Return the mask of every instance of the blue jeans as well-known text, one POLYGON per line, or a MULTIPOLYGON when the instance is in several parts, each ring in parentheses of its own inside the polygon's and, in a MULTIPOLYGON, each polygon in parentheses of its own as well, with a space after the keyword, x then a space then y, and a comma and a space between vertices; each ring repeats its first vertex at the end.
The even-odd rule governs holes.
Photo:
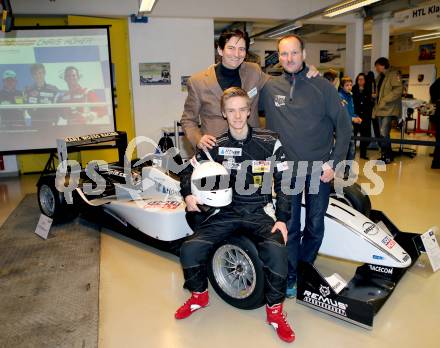
POLYGON ((331 189, 330 183, 325 183, 319 180, 319 175, 314 176, 307 175, 306 178, 293 178, 293 184, 303 187, 302 192, 292 196, 292 214, 289 224, 287 250, 288 252, 288 285, 293 284, 297 278, 297 266, 299 260, 306 262, 313 263, 316 258, 319 249, 321 245, 324 234, 324 218, 329 202, 330 189, 331 189), (302 193, 305 188, 305 203, 306 213, 304 230, 301 232, 301 219, 302 193))
MULTIPOLYGON (((377 118, 379 122, 380 128, 380 134, 382 138, 389 140, 390 138, 390 134, 391 130, 392 122, 393 119, 397 117, 393 116, 378 116, 377 118)), ((382 143, 380 144, 382 155, 387 158, 391 158, 392 154, 391 143, 382 143)))

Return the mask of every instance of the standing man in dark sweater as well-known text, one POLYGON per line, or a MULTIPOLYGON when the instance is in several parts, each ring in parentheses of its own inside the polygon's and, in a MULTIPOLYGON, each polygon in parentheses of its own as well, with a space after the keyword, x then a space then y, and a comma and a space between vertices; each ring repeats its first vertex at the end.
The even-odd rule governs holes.
POLYGON ((321 244, 324 233, 324 217, 329 202, 330 182, 333 178, 336 165, 345 159, 352 131, 351 123, 341 105, 337 91, 329 81, 319 77, 311 79, 306 78, 308 70, 304 62, 305 54, 303 39, 295 35, 290 35, 278 40, 279 59, 284 71, 282 75, 267 82, 260 96, 260 104, 266 115, 266 127, 278 133, 289 160, 293 161, 293 173, 292 184, 294 191, 292 198, 292 213, 288 231, 288 254, 289 266, 286 296, 296 297, 297 260, 313 263, 321 244), (304 229, 301 233, 301 203, 304 190, 305 192, 306 220, 304 229))

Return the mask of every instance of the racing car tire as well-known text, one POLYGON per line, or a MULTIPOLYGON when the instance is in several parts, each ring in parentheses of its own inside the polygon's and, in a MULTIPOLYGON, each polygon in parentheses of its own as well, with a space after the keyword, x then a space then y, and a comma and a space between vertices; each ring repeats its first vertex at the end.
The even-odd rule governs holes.
POLYGON ((331 186, 331 190, 330 197, 335 199, 350 206, 367 217, 369 217, 371 210, 371 202, 367 194, 363 193, 361 186, 356 183, 352 185, 344 188, 343 189, 344 196, 341 196, 336 193, 333 185, 331 186))
POLYGON ((213 251, 208 266, 208 277, 211 284, 217 293, 224 301, 233 306, 240 309, 253 309, 261 307, 264 303, 264 279, 263 266, 254 243, 249 238, 242 236, 233 236, 216 246, 213 251), (236 275, 231 275, 231 267, 235 267, 236 275), (241 281, 244 286, 240 286, 240 279, 241 281), (225 267, 225 262, 229 265, 225 267))
POLYGON ((45 179, 40 181, 38 185, 38 189, 37 194, 39 207, 41 212, 45 215, 53 219, 54 223, 67 222, 72 220, 79 215, 79 211, 77 205, 73 204, 67 204, 64 198, 63 194, 56 189, 52 176, 45 179))

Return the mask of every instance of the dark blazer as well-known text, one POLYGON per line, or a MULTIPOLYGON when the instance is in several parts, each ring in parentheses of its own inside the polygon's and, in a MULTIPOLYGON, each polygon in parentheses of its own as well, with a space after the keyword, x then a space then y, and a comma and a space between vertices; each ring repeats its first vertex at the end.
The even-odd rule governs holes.
MULTIPOLYGON (((195 147, 204 133, 217 137, 225 132, 228 127, 226 120, 222 117, 220 102, 223 91, 217 81, 214 64, 207 69, 201 72, 195 74, 189 79, 187 84, 188 90, 188 96, 185 102, 183 114, 180 121, 185 134, 193 146, 195 147), (198 127, 200 122, 201 128, 198 127)), ((257 64, 253 63, 243 62, 239 69, 242 88, 247 91, 251 98, 251 111, 248 122, 253 127, 259 127, 258 112, 258 99, 260 92, 269 76, 262 72, 261 68, 257 64)))

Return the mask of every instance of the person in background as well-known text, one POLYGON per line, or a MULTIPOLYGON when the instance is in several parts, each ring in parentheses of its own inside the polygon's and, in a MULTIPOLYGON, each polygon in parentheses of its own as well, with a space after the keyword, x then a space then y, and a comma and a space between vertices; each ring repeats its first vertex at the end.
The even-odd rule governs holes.
MULTIPOLYGON (((430 95, 431 101, 436 107, 435 113, 433 117, 434 122, 436 127, 436 143, 440 143, 440 78, 436 78, 438 79, 430 86, 430 95)), ((431 168, 434 169, 440 169, 440 146, 435 146, 431 168)))
MULTIPOLYGON (((191 76, 187 83, 188 94, 180 122, 187 138, 194 148, 204 149, 211 149, 215 144, 217 137, 228 129, 226 120, 221 116, 220 101, 223 91, 231 87, 239 87, 245 90, 251 99, 250 114, 248 122, 251 127, 259 127, 258 106, 259 96, 264 85, 271 76, 264 73, 258 64, 244 61, 249 50, 250 40, 246 32, 237 29, 233 31, 225 31, 219 37, 217 50, 221 58, 221 62, 191 76)), ((320 73, 312 66, 308 77, 316 76, 320 73)))
POLYGON ((261 109, 265 112, 267 128, 278 133, 288 158, 293 164, 291 185, 295 191, 292 197, 292 214, 288 231, 288 263, 289 268, 286 297, 296 297, 297 267, 299 261, 314 263, 324 235, 324 218, 329 202, 330 182, 334 177, 334 168, 345 159, 351 135, 351 123, 340 101, 337 91, 329 81, 321 77, 307 79, 308 68, 305 64, 306 53, 303 39, 296 35, 288 35, 278 41, 279 60, 284 70, 283 74, 268 80, 260 96, 261 109), (301 232, 301 213, 303 192, 305 192, 306 213, 304 230, 301 232))
MULTIPOLYGON (((96 93, 95 91, 82 87, 79 82, 81 77, 78 69, 72 65, 65 68, 64 75, 64 79, 68 87, 68 91, 60 93, 56 101, 58 103, 94 103, 102 101, 96 93)), ((107 122, 107 118, 104 116, 108 115, 106 106, 95 106, 86 105, 82 106, 73 106, 65 110, 62 116, 68 124, 98 124, 107 122)))
MULTIPOLYGON (((401 98, 403 90, 403 87, 400 75, 397 70, 391 67, 388 59, 384 57, 376 59, 375 68, 378 75, 376 80, 377 92, 376 102, 373 109, 373 118, 377 118, 379 121, 381 138, 389 140, 390 138, 392 120, 397 118, 401 115, 402 109, 402 105, 401 98)), ((391 163, 392 159, 392 151, 390 143, 381 143, 381 155, 380 160, 384 161, 387 164, 391 163)))
POLYGON ((53 104, 60 90, 54 85, 46 83, 46 70, 44 65, 40 63, 34 63, 30 69, 34 83, 26 88, 25 89, 25 98, 27 104, 35 104, 41 107, 28 110, 28 114, 30 115, 32 122, 37 128, 44 128, 48 125, 55 125, 58 118, 58 110, 51 108, 45 108, 40 106, 43 104, 53 104))
MULTIPOLYGON (((355 113, 352 91, 353 84, 351 78, 345 75, 341 80, 341 84, 339 92, 341 99, 342 104, 346 110, 350 120, 353 126, 353 130, 350 134, 356 134, 363 120, 355 113)), ((351 139, 349 143, 346 159, 349 163, 355 159, 355 155, 356 149, 355 140, 351 139)), ((344 179, 348 179, 350 168, 350 164, 347 164, 345 168, 344 179)))
MULTIPOLYGON (((359 116, 362 120, 360 125, 355 123, 353 126, 355 136, 359 133, 363 137, 371 137, 371 117, 373 106, 372 91, 367 83, 367 78, 364 73, 360 73, 356 78, 355 83, 352 90, 354 106, 354 110, 355 114, 359 116)), ((360 158, 367 160, 369 159, 367 156, 367 148, 369 144, 369 141, 360 141, 360 158)))
POLYGON ((22 91, 17 90, 17 84, 16 75, 15 71, 11 70, 5 70, 2 75, 3 87, 0 91, 0 126, 6 128, 21 126, 25 124, 24 114, 23 110, 17 109, 8 109, 6 105, 19 104, 24 104, 24 96, 22 91))
POLYGON ((323 77, 329 81, 334 85, 337 90, 339 86, 339 80, 337 71, 333 70, 334 69, 330 69, 324 73, 323 76, 323 77))

